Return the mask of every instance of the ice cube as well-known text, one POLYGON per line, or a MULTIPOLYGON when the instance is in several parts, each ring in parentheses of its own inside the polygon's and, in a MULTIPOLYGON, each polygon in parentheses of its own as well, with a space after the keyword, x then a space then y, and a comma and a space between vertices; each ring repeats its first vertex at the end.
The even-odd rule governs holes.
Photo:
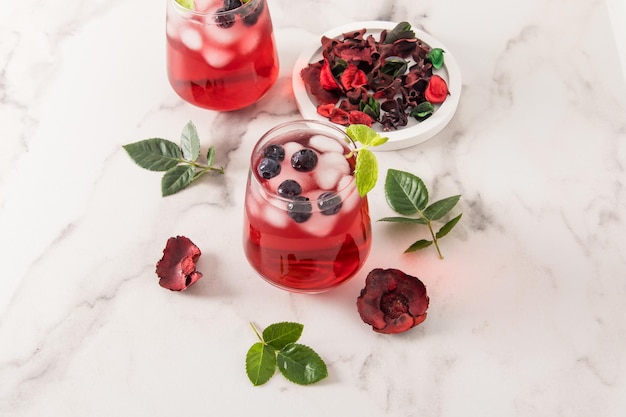
POLYGON ((179 38, 178 24, 172 19, 173 20, 168 20, 166 24, 166 33, 168 37, 174 40, 180 39, 179 38))
POLYGON ((273 203, 267 205, 264 207, 263 220, 274 227, 279 228, 285 228, 289 223, 290 219, 287 214, 286 210, 278 208, 273 203))
POLYGON ((335 190, 339 181, 342 177, 350 173, 350 166, 347 160, 342 154, 334 152, 326 153, 319 156, 317 165, 314 171, 314 178, 319 188, 326 190, 335 190))
POLYGON ((344 150, 343 146, 335 140, 326 136, 320 135, 313 135, 309 140, 309 146, 315 149, 321 153, 332 152, 344 154, 344 150))
POLYGON ((337 190, 338 188, 343 203, 341 212, 346 213, 350 212, 356 209, 359 204, 360 204, 362 199, 358 192, 357 187, 353 184, 354 180, 354 176, 346 176, 339 180, 337 190))
POLYGON ((290 162, 286 159, 281 165, 281 173, 268 181, 269 188, 273 193, 277 193, 278 186, 284 181, 288 179, 296 181, 302 188, 302 192, 305 193, 315 187, 315 181, 311 173, 297 171, 291 167, 290 162))
POLYGON ((222 3, 221 1, 209 0, 194 0, 194 10, 200 12, 206 12, 210 10, 208 9, 217 9, 218 7, 222 7, 222 3))
POLYGON ((334 190, 339 181, 342 177, 342 173, 338 170, 329 168, 327 169, 319 169, 319 168, 314 171, 314 178, 316 183, 319 188, 326 190, 334 190))
POLYGON ((260 34, 254 32, 250 32, 246 36, 242 38, 241 42, 239 44, 239 49, 242 55, 247 55, 254 51, 258 46, 260 42, 260 34))
POLYGON ((194 28, 189 26, 183 26, 180 30, 180 37, 181 41, 188 49, 196 51, 200 50, 202 47, 202 37, 200 33, 194 28))
POLYGON ((215 68, 222 68, 232 62, 235 56, 234 52, 226 49, 222 49, 209 46, 207 46, 203 49, 202 54, 207 63, 211 66, 215 68))
POLYGON ((226 28, 216 25, 213 20, 213 16, 208 16, 207 19, 209 19, 204 26, 204 34, 207 42, 216 44, 222 46, 230 46, 237 42, 245 35, 246 29, 241 22, 236 22, 233 26, 226 28))
POLYGON ((319 212, 315 212, 307 221, 299 224, 298 226, 303 230, 309 234, 316 237, 322 237, 327 236, 331 234, 336 224, 339 220, 339 214, 330 216, 323 215, 319 212))
POLYGON ((283 145, 283 147, 285 151, 285 160, 290 160, 292 155, 298 151, 304 148, 305 147, 301 144, 297 142, 288 142, 283 145))

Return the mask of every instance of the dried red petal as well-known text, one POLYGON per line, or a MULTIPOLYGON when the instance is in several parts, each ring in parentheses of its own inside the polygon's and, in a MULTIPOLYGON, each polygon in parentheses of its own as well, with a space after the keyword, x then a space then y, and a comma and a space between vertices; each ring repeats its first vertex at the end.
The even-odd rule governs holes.
POLYGON ((371 117, 367 114, 363 112, 357 110, 353 110, 349 112, 349 124, 363 124, 368 126, 371 127, 373 121, 371 117))
POLYGON ((340 96, 340 91, 330 91, 323 88, 320 82, 320 74, 323 63, 317 62, 309 65, 301 70, 301 75, 308 93, 312 96, 316 104, 336 103, 340 96))
POLYGON ((367 77, 363 71, 353 64, 349 64, 347 68, 343 72, 340 77, 340 80, 345 90, 350 90, 362 87, 367 85, 367 77))
POLYGON ((320 83, 323 89, 330 91, 335 90, 339 90, 340 88, 335 79, 330 68, 331 67, 325 59, 320 71, 320 83))
POLYGON ((434 104, 439 104, 444 102, 449 92, 446 82, 444 79, 437 75, 433 75, 430 79, 427 87, 424 94, 426 99, 430 102, 434 104))
POLYGON ((346 126, 347 125, 349 124, 349 113, 341 108, 335 107, 331 113, 329 117, 329 120, 334 123, 346 126))
POLYGON ((169 238, 163 251, 163 257, 156 263, 156 273, 159 278, 159 284, 163 287, 175 291, 183 291, 202 277, 202 273, 196 270, 196 263, 201 255, 201 251, 191 240, 184 236, 178 236, 169 238))
POLYGON ((374 331, 386 334, 392 334, 404 332, 421 323, 426 319, 429 300, 424 284, 416 277, 408 275, 398 269, 374 269, 367 275, 365 288, 361 292, 357 300, 357 307, 362 320, 366 323, 372 325, 374 331))
POLYGON ((331 114, 335 107, 335 103, 330 103, 326 104, 318 105, 317 109, 317 113, 324 117, 328 118, 331 114))

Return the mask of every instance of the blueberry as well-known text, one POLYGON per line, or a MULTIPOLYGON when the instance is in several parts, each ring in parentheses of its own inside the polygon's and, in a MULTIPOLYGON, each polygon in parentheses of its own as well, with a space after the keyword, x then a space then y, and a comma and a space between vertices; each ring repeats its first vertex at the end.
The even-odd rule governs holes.
POLYGON ((306 221, 311 217, 312 213, 312 206, 307 197, 301 196, 296 196, 292 202, 288 203, 288 214, 294 221, 298 223, 302 223, 306 221))
POLYGON ((290 199, 302 193, 302 188, 298 182, 294 180, 289 179, 282 182, 277 188, 277 192, 281 197, 290 198, 290 199))
POLYGON ((305 172, 312 171, 315 167, 317 163, 318 158, 316 153, 312 149, 305 148, 293 154, 291 158, 291 163, 292 167, 298 171, 305 172))
POLYGON ((264 157, 265 157, 279 161, 283 161, 285 157, 285 152, 284 148, 280 145, 279 145, 274 144, 270 145, 265 148, 263 153, 264 157))
POLYGON ((242 2, 239 0, 224 0, 223 5, 225 10, 228 11, 233 10, 237 8, 242 6, 242 2))
POLYGON ((231 13, 224 13, 230 11, 224 7, 218 9, 214 18, 217 25, 222 28, 228 28, 234 25, 235 21, 235 16, 231 13))
POLYGON ((270 179, 276 176, 280 173, 281 169, 280 163, 273 159, 269 158, 262 158, 257 167, 257 171, 260 176, 265 179, 270 179))
POLYGON ((342 207, 342 201, 340 196, 332 192, 324 192, 318 197, 318 201, 317 205, 323 215, 334 215, 338 213, 342 207))
MULTIPOLYGON (((260 0, 256 6, 256 9, 252 10, 249 14, 243 17, 243 21, 245 25, 250 26, 256 24, 260 15, 263 10, 264 6, 264 0, 260 0)), ((253 1, 255 0, 251 0, 249 1, 253 1)))

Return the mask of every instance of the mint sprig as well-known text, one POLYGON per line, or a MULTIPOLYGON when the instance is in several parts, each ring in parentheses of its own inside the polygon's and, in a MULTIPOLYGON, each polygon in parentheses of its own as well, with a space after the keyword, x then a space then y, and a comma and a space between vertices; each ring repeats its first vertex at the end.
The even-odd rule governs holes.
POLYGON ((356 165, 354 174, 358 192, 360 196, 364 196, 373 189, 376 184, 378 176, 378 165, 376 157, 368 148, 378 146, 387 142, 388 138, 382 136, 369 126, 361 124, 353 124, 346 128, 347 135, 356 143, 361 144, 353 151, 347 155, 348 158, 356 153, 356 165))
POLYGON ((444 259, 437 240, 448 234, 461 219, 462 213, 448 221, 435 233, 433 222, 440 220, 454 208, 461 196, 456 195, 439 200, 429 205, 429 193, 423 181, 418 177, 410 173, 392 169, 388 169, 385 184, 385 194, 388 205, 396 212, 404 216, 418 216, 414 217, 385 217, 378 221, 425 225, 428 227, 432 240, 426 239, 417 240, 406 249, 405 253, 415 251, 426 248, 434 244, 440 259, 444 259))
POLYGON ((166 139, 158 138, 151 138, 128 144, 123 146, 133 161, 142 168, 152 171, 166 172, 162 178, 161 185, 162 197, 168 196, 184 189, 204 174, 211 171, 224 174, 224 167, 214 167, 215 157, 215 148, 211 145, 206 154, 206 163, 197 162, 200 156, 200 143, 198 133, 194 124, 190 120, 184 127, 181 134, 180 145, 166 139))
POLYGON ((308 346, 296 343, 300 339, 303 329, 303 324, 289 322, 279 322, 268 326, 261 335, 252 323, 249 323, 260 341, 251 346, 246 355, 246 374, 255 387, 264 384, 274 375, 276 366, 286 379, 300 385, 308 385, 319 381, 328 375, 326 364, 316 352, 308 346))
POLYGON ((194 0, 176 0, 177 3, 183 7, 190 10, 194 10, 195 4, 194 5, 194 0))

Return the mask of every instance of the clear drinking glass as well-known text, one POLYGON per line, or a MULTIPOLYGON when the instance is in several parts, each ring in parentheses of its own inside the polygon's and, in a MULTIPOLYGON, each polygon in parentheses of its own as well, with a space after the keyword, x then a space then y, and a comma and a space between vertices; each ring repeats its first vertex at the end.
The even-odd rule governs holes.
POLYGON ((342 130, 324 122, 304 120, 281 124, 264 134, 256 144, 252 153, 245 197, 243 239, 245 254, 251 266, 268 282, 280 288, 295 292, 311 293, 322 292, 337 286, 354 276, 366 260, 371 249, 371 225, 367 197, 359 196, 354 179, 355 156, 351 153, 355 145, 342 130))
POLYGON ((275 82, 278 74, 278 60, 270 14, 265 0, 250 0, 243 4, 238 0, 195 0, 194 11, 181 6, 176 0, 167 0, 166 32, 167 36, 167 69, 169 82, 177 94, 187 102, 206 109, 225 111, 240 109, 253 104, 263 96, 275 82), (241 5, 231 10, 224 10, 239 4, 241 5))

